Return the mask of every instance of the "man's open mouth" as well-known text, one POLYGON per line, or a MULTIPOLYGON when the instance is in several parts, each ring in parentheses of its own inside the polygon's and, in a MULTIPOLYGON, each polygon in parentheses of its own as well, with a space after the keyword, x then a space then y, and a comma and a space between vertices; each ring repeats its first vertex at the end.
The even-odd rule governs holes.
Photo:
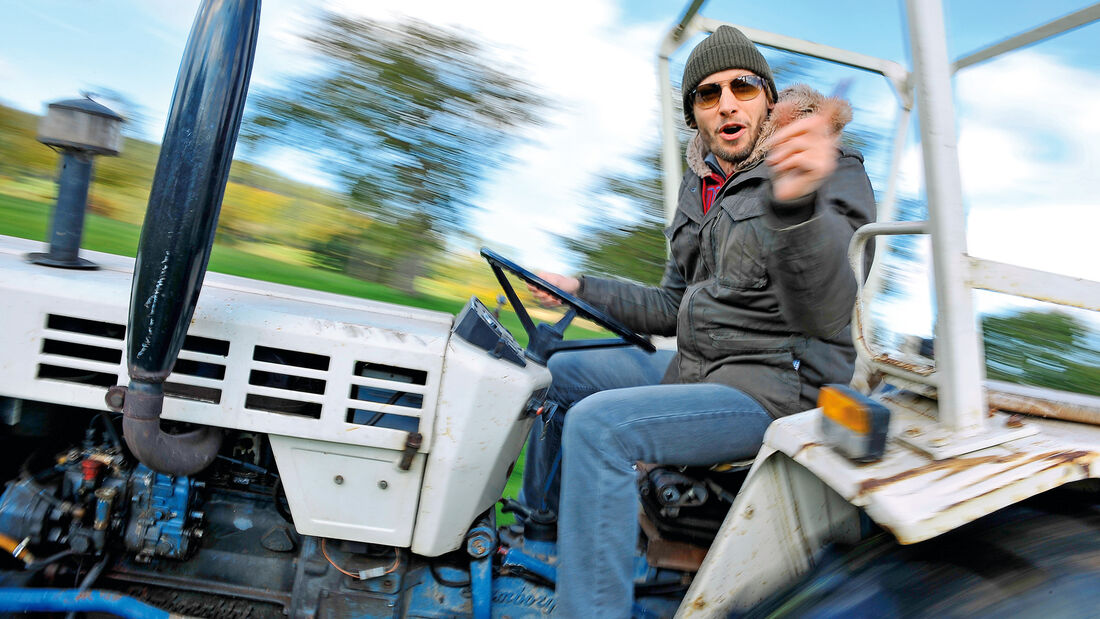
POLYGON ((740 136, 745 129, 745 126, 737 123, 731 123, 722 126, 719 131, 720 137, 732 140, 740 136))

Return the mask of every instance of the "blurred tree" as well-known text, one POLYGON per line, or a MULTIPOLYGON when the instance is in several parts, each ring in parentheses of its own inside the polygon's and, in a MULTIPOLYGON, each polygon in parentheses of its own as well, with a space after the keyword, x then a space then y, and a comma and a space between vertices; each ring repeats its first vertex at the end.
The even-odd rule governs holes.
POLYGON ((37 125, 39 121, 38 116, 0 105, 0 151, 4 156, 0 158, 0 176, 16 177, 23 176, 30 176, 42 178, 54 178, 58 172, 58 155, 50 148, 37 141, 37 125))
POLYGON ((359 253, 378 268, 371 279, 398 285, 412 293, 412 280, 435 249, 442 248, 444 236, 463 230, 479 183, 489 170, 507 161, 506 149, 523 127, 537 123, 537 111, 545 104, 533 88, 519 77, 521 71, 506 66, 464 35, 414 21, 390 25, 364 18, 353 18, 327 13, 306 40, 325 62, 321 74, 292 80, 285 88, 254 93, 251 117, 242 130, 243 144, 260 149, 270 145, 289 146, 310 152, 324 162, 324 169, 348 192, 352 206, 378 223, 357 234, 359 253))
POLYGON ((1097 346, 1100 336, 1081 321, 1066 313, 1037 311, 1032 310, 1003 315, 986 315, 982 320, 988 378, 1092 395, 1100 395, 1100 351, 1097 346))
POLYGON ((123 118, 122 132, 125 136, 133 138, 144 139, 145 135, 144 131, 149 123, 149 119, 143 107, 129 96, 121 92, 105 86, 94 86, 86 91, 81 91, 81 95, 89 98, 109 108, 123 118))
POLYGON ((575 236, 559 236, 564 247, 579 257, 578 271, 623 278, 645 284, 655 285, 660 281, 666 258, 666 242, 663 233, 665 222, 662 197, 663 185, 659 150, 654 149, 635 166, 602 176, 591 194, 602 203, 593 208, 594 221, 586 226, 575 236), (625 208, 630 211, 625 219, 614 214, 625 208))

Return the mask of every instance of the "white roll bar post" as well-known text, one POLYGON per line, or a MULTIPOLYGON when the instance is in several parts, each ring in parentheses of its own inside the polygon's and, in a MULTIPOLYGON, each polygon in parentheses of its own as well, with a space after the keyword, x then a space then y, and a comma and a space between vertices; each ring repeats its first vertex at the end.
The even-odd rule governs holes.
POLYGON ((986 400, 982 387, 984 377, 984 355, 976 326, 971 289, 968 285, 969 265, 966 241, 966 223, 963 205, 951 81, 952 72, 947 53, 941 0, 911 0, 906 3, 917 96, 931 235, 936 298, 936 355, 938 382, 939 420, 949 431, 965 434, 980 433, 985 427, 986 400))

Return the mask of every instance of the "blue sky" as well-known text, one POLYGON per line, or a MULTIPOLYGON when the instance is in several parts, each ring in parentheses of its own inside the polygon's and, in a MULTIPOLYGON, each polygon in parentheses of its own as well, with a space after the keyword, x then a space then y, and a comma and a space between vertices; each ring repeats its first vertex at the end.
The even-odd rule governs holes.
MULTIPOLYGON (((484 188, 476 231, 492 246, 534 267, 568 270, 552 235, 574 233, 587 216, 586 192, 598 172, 620 166, 654 146, 658 129, 655 66, 657 43, 688 2, 661 0, 563 0, 552 3, 433 0, 265 0, 252 88, 277 84, 286 73, 316 69, 299 37, 318 8, 385 19, 401 14, 463 29, 518 66, 559 104, 513 153, 516 164, 491 176, 484 188), (599 96, 610 83, 623 97, 599 96)), ((960 162, 970 214, 970 250, 977 255, 1100 280, 1100 268, 1089 232, 1100 228, 1097 175, 1100 128, 1093 110, 1100 101, 1100 25, 1093 24, 1057 39, 965 71, 956 79, 960 162)), ((160 138, 178 65, 198 0, 0 0, 0 102, 40 114, 47 102, 103 87, 119 91, 140 105, 147 139, 160 138)), ((709 17, 815 41, 909 64, 898 2, 861 0, 750 2, 710 0, 701 11, 709 17)), ((948 0, 944 4, 952 58, 1086 6, 1085 0, 948 0)), ((881 79, 857 75, 847 94, 856 107, 856 123, 888 136, 896 104, 881 79)), ((293 151, 266 161, 302 179, 315 179, 323 164, 293 151)), ((920 194, 920 158, 911 146, 904 159, 903 188, 912 195, 920 194)), ((828 93, 848 73, 819 67, 812 83, 828 93)), ((868 162, 880 190, 887 161, 880 155, 868 162)), ((911 313, 915 331, 931 321, 928 313, 911 313)), ((914 289, 927 288, 918 269, 912 273, 914 289)))

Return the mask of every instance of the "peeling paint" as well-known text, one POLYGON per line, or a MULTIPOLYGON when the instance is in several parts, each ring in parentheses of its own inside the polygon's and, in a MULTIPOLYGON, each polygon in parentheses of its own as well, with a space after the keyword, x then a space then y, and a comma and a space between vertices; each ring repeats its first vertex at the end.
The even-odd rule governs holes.
POLYGON ((937 461, 884 478, 872 478, 860 482, 857 497, 875 492, 885 487, 901 481, 940 471, 944 473, 939 480, 988 464, 1012 464, 1012 466, 1000 469, 973 483, 979 483, 1002 475, 1017 468, 1039 461, 1052 460, 1056 462, 1053 467, 1071 462, 1082 466, 1087 476, 1090 463, 1099 455, 1093 452, 1077 450, 1065 452, 1055 451, 1030 456, 1020 453, 997 455, 949 458, 937 461))

